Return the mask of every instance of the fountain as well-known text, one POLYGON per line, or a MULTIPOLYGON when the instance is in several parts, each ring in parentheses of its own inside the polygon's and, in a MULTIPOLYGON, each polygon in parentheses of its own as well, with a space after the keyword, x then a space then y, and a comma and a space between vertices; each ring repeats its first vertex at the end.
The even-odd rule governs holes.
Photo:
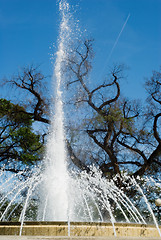
POLYGON ((45 165, 45 170, 44 175, 48 176, 44 182, 44 190, 47 195, 46 199, 44 199, 46 212, 44 213, 43 220, 56 220, 58 221, 67 220, 68 212, 68 198, 67 194, 68 190, 68 175, 66 163, 66 151, 65 146, 64 125, 63 120, 64 122, 63 110, 62 95, 61 86, 63 79, 62 66, 67 54, 66 44, 69 41, 65 40, 70 38, 70 27, 68 22, 69 18, 69 4, 63 1, 59 1, 59 7, 62 19, 60 24, 59 43, 58 50, 56 56, 55 71, 53 77, 54 84, 56 78, 56 90, 55 111, 55 115, 54 120, 51 125, 50 133, 47 145, 46 154, 44 159, 45 165))
MULTIPOLYGON (((126 196, 124 192, 115 185, 114 180, 107 180, 96 167, 91 166, 91 172, 67 171, 65 140, 64 121, 64 117, 62 95, 62 86, 63 76, 62 67, 70 49, 67 48, 67 38, 69 42, 72 32, 69 22, 71 16, 69 4, 65 0, 61 0, 59 3, 61 18, 58 49, 56 56, 55 70, 53 77, 53 82, 56 78, 56 90, 55 113, 50 129, 44 160, 44 168, 43 173, 40 168, 33 170, 32 176, 22 181, 19 179, 23 173, 8 175, 4 181, 4 171, 0 172, 2 181, 0 188, 3 193, 0 202, 1 219, 0 228, 0 234, 16 235, 45 235, 68 236, 148 236, 161 236, 160 229, 157 222, 151 207, 145 195, 135 179, 131 179, 125 174, 125 180, 131 181, 131 186, 137 189, 148 209, 155 225, 147 225, 144 217, 135 206, 135 204, 126 196), (117 215, 121 220, 120 224, 117 221, 117 215), (15 212, 19 212, 19 216, 15 216, 15 212)), ((151 179, 146 179, 147 183, 152 182, 156 185, 151 179)))

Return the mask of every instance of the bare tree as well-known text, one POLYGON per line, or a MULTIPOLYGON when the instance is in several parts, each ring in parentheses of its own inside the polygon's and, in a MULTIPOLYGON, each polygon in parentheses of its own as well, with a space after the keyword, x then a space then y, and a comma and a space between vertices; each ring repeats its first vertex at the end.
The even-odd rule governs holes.
POLYGON ((72 80, 68 81, 68 87, 76 84, 81 91, 81 98, 79 94, 79 99, 76 99, 77 103, 85 103, 92 111, 91 118, 86 121, 85 129, 89 137, 92 138, 98 149, 102 149, 108 156, 99 166, 103 173, 112 175, 115 174, 121 175, 121 170, 127 166, 131 169, 131 173, 134 177, 144 175, 154 162, 161 166, 159 159, 161 148, 159 130, 159 121, 161 114, 159 109, 161 101, 161 81, 160 83, 161 76, 161 72, 153 72, 153 75, 151 79, 147 81, 146 85, 149 95, 150 103, 155 102, 148 112, 143 109, 137 101, 130 101, 121 97, 120 90, 120 81, 123 75, 123 71, 122 66, 115 65, 111 70, 110 75, 106 81, 93 89, 88 85, 87 78, 91 68, 91 60, 93 56, 92 51, 92 40, 86 40, 83 45, 76 48, 68 59, 68 69, 71 73, 72 80), (149 125, 149 118, 154 122, 149 125))
POLYGON ((139 168, 132 174, 135 176, 141 176, 151 169, 155 165, 161 166, 161 145, 160 126, 161 108, 160 109, 161 103, 161 73, 154 71, 152 77, 146 81, 146 88, 149 96, 147 100, 148 104, 144 111, 144 115, 142 115, 142 121, 143 123, 141 127, 138 127, 134 133, 129 135, 130 134, 125 133, 123 137, 118 139, 119 144, 132 152, 136 154, 136 159, 140 159, 140 165, 138 165, 139 168))
MULTIPOLYGON (((152 78, 146 81, 146 86, 149 96, 148 100, 149 104, 145 109, 136 101, 131 101, 121 96, 121 82, 123 78, 123 65, 116 65, 112 68, 106 80, 101 84, 93 88, 88 82, 88 76, 92 67, 93 50, 92 49, 93 40, 85 40, 83 44, 79 43, 76 47, 74 45, 72 50, 68 56, 64 65, 64 74, 66 74, 66 82, 68 91, 72 90, 72 94, 70 94, 70 103, 83 106, 84 116, 79 123, 81 131, 76 133, 88 139, 92 140, 93 144, 89 143, 86 156, 81 153, 81 146, 80 151, 76 151, 75 144, 78 149, 80 141, 73 145, 71 134, 75 129, 67 125, 66 128, 70 130, 66 140, 66 144, 70 158, 73 164, 82 170, 90 171, 90 163, 97 165, 105 175, 111 177, 116 174, 121 178, 121 172, 128 168, 133 176, 140 176, 144 174, 151 168, 154 163, 160 166, 161 142, 159 123, 161 115, 161 111, 160 107, 161 103, 161 76, 160 72, 154 72, 152 78)), ((40 122, 46 124, 50 124, 49 113, 49 104, 51 101, 48 92, 45 92, 45 77, 36 67, 33 66, 23 69, 23 71, 6 82, 21 91, 23 91, 25 96, 16 111, 21 116, 25 116, 28 120, 40 122)), ((1 137, 3 134, 4 129, 1 129, 1 137)), ((8 125, 3 125, 5 130, 8 125)), ((85 143, 81 141, 82 146, 85 143)))
MULTIPOLYGON (((45 124, 50 124, 49 113, 49 109, 51 101, 49 92, 47 91, 45 82, 46 78, 41 72, 38 67, 32 66, 22 68, 22 71, 15 75, 10 79, 5 79, 4 83, 16 90, 16 94, 23 93, 22 99, 19 100, 19 104, 14 104, 8 100, 4 99, 0 99, 0 115, 1 119, 0 134, 0 162, 3 164, 5 161, 6 170, 11 171, 20 171, 21 168, 17 169, 14 167, 8 167, 11 161, 17 163, 15 162, 20 162, 28 164, 31 162, 31 157, 32 153, 35 154, 35 158, 32 159, 33 163, 43 158, 42 154, 36 158, 36 154, 42 148, 45 142, 45 137, 48 133, 47 128, 44 133, 42 130, 36 136, 33 132, 32 125, 33 122, 39 122, 45 124), (19 150, 22 146, 22 142, 27 145, 27 142, 30 135, 31 139, 32 137, 30 147, 32 148, 31 155, 28 155, 28 159, 22 159, 22 154, 19 154, 19 150), (13 131, 17 138, 13 140, 13 131), (35 147, 31 146, 35 140, 35 147)), ((68 140, 66 138, 67 147, 70 157, 73 163, 80 169, 89 171, 89 168, 78 159, 72 150, 71 146, 68 140)), ((30 146, 26 146, 26 152, 28 147, 30 146)))
MULTIPOLYGON (((120 94, 120 84, 119 82, 122 77, 122 66, 115 65, 111 71, 109 78, 102 84, 91 90, 87 83, 86 79, 88 75, 91 68, 92 44, 91 40, 86 40, 80 52, 77 47, 72 56, 68 58, 68 70, 73 73, 73 79, 68 82, 68 87, 74 84, 78 84, 83 93, 81 98, 79 98, 79 102, 82 102, 88 105, 93 112, 91 119, 86 124, 86 131, 89 137, 92 138, 96 145, 104 151, 108 156, 108 162, 107 160, 100 165, 100 169, 104 172, 104 174, 110 173, 111 175, 116 174, 121 175, 121 170, 119 165, 124 164, 120 162, 118 157, 120 149, 120 145, 118 141, 119 136, 124 134, 124 132, 130 133, 134 129, 132 124, 135 118, 137 118, 139 114, 138 109, 136 105, 127 105, 130 103, 124 99, 121 99, 120 94)), ((130 163, 138 165, 140 163, 131 161, 130 163)))

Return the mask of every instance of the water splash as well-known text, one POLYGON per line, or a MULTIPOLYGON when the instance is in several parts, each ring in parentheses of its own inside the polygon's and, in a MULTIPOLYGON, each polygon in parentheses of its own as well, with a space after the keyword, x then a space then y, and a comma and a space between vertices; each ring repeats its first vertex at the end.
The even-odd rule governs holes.
MULTIPOLYGON (((52 192, 45 195, 44 205, 41 212, 37 212, 35 204, 33 208, 33 201, 40 193, 41 186, 46 182, 47 176, 38 170, 34 172, 32 176, 24 181, 17 180, 20 174, 14 174, 14 177, 7 179, 0 184, 1 190, 3 197, 1 198, 0 205, 1 221, 9 221, 11 216, 14 221, 18 220, 21 222, 20 235, 22 232, 24 221, 30 220, 31 221, 37 219, 32 216, 37 215, 38 220, 45 221, 48 216, 48 220, 57 221, 63 220, 68 221, 68 232, 70 235, 70 221, 89 222, 111 222, 115 233, 115 222, 140 223, 146 224, 146 215, 141 210, 136 208, 137 202, 129 199, 122 190, 116 186, 113 180, 109 180, 103 177, 100 171, 96 167, 91 167, 91 173, 83 172, 77 172, 73 171, 68 174, 68 183, 71 188, 67 188, 68 192, 66 196, 68 204, 64 209, 65 201, 57 203, 53 201, 53 206, 49 205, 49 194, 56 196, 52 192), (11 190, 5 193, 5 186, 9 184, 11 190), (61 211, 57 211, 58 204, 64 204, 59 206, 61 211), (53 215, 47 215, 49 209, 53 215), (57 220, 55 213, 60 214, 57 220), (17 212, 17 210, 21 205, 21 210, 17 212), (14 219, 14 213, 16 213, 15 220, 14 219), (52 206, 52 210, 48 208, 52 206)), ((136 195, 138 195, 140 204, 149 210, 149 215, 158 229, 160 235, 160 232, 156 218, 152 210, 152 206, 145 195, 145 190, 151 189, 152 186, 161 188, 161 184, 150 178, 141 179, 141 181, 145 181, 144 188, 141 188, 137 181, 125 175, 125 184, 127 183, 126 179, 130 182, 130 186, 137 190, 136 195)), ((54 200, 59 200, 61 195, 54 200)), ((39 204, 38 198, 35 203, 39 204)), ((50 188, 50 192, 54 190, 50 188)))
POLYGON ((70 38, 70 33, 71 33, 69 21, 70 17, 70 13, 69 4, 65 1, 59 1, 59 9, 61 16, 60 28, 58 44, 58 50, 56 54, 56 60, 54 72, 53 77, 53 83, 56 85, 55 113, 51 120, 51 125, 49 138, 47 144, 45 159, 45 171, 44 175, 47 176, 45 179, 44 189, 46 198, 45 201, 45 211, 43 215, 43 220, 49 220, 66 221, 68 214, 68 175, 66 163, 66 154, 65 143, 64 120, 64 116, 62 96, 62 82, 64 81, 63 76, 63 65, 68 53, 67 48, 67 43, 70 38))
MULTIPOLYGON (((5 182, 3 177, 0 186, 2 196, 0 202, 0 221, 8 221, 11 217, 16 221, 18 218, 21 223, 20 234, 21 236, 24 221, 29 220, 35 220, 32 215, 36 214, 37 220, 50 221, 68 221, 68 233, 70 236, 70 221, 111 222, 116 236, 115 226, 115 222, 118 221, 117 216, 119 215, 119 221, 126 222, 146 223, 143 214, 135 207, 135 203, 126 196, 124 192, 115 185, 114 181, 103 178, 101 173, 96 167, 91 167, 90 173, 84 172, 67 172, 65 142, 64 117, 62 95, 62 83, 64 76, 62 71, 69 49, 67 47, 72 34, 69 21, 71 17, 69 4, 63 0, 59 2, 59 8, 61 15, 61 19, 58 46, 58 50, 56 54, 56 59, 55 68, 53 76, 53 80, 56 84, 55 115, 52 115, 50 132, 47 144, 46 154, 44 158, 44 163, 45 169, 42 173, 41 169, 34 169, 31 177, 23 181, 18 180, 22 173, 14 174, 8 177, 5 182), (41 206, 35 205, 31 208, 34 201, 41 206), (17 216, 13 217, 16 211, 17 216), (8 185, 8 191, 5 190, 8 185), (20 212, 16 210, 20 208, 20 212)), ((149 203, 143 192, 137 182, 129 178, 128 180, 134 188, 137 187, 151 214, 158 229, 158 225, 149 203)), ((147 182, 151 181, 154 186, 157 185, 154 180, 148 179, 147 182)), ((0 175, 5 173, 1 170, 0 175)), ((125 175, 125 185, 127 177, 125 175)))

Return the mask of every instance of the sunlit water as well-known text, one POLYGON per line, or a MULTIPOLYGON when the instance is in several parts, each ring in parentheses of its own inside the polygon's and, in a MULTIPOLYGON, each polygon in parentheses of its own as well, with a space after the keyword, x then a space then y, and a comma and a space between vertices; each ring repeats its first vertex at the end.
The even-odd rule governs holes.
MULTIPOLYGON (((16 174, 7 174, 2 170, 0 173, 1 184, 0 185, 1 196, 0 205, 0 221, 21 221, 21 227, 20 234, 21 234, 24 221, 29 220, 54 221, 78 221, 82 222, 86 221, 91 222, 111 222, 115 231, 115 221, 143 223, 146 224, 146 220, 144 219, 144 215, 135 205, 135 201, 130 200, 123 191, 116 186, 114 180, 108 180, 102 176, 101 172, 96 167, 91 167, 91 173, 71 171, 67 171, 67 156, 65 145, 64 116, 62 96, 62 82, 64 81, 62 67, 69 51, 68 47, 67 40, 71 38, 72 31, 69 24, 70 10, 68 3, 64 0, 59 2, 59 8, 61 17, 60 28, 58 43, 58 50, 56 54, 56 59, 53 77, 53 81, 56 86, 55 99, 55 114, 51 116, 51 123, 50 132, 47 143, 46 152, 44 159, 44 168, 43 172, 40 168, 33 170, 32 176, 24 180, 23 177, 23 172, 16 174)), ((130 182, 130 186, 137 190, 140 199, 146 207, 152 220, 156 225, 159 231, 158 225, 151 206, 146 197, 143 190, 135 180, 125 175, 125 182, 130 182)), ((148 178, 144 181, 148 183, 145 187, 150 184, 154 186, 161 187, 161 183, 157 183, 152 179, 148 178)))
MULTIPOLYGON (((49 193, 44 193, 43 204, 38 200, 41 196, 40 191, 43 185, 49 181, 44 173, 37 171, 28 179, 21 181, 18 179, 22 173, 14 174, 6 179, 6 181, 1 182, 0 190, 3 194, 1 198, 0 205, 0 221, 8 221, 12 219, 12 221, 20 221, 23 228, 23 221, 42 220, 60 221, 99 222, 111 222, 115 230, 115 222, 140 223, 148 223, 146 219, 147 215, 149 215, 150 223, 154 223, 158 229, 159 232, 158 224, 153 212, 152 207, 154 207, 148 200, 144 192, 149 188, 150 192, 152 187, 155 188, 161 188, 161 183, 155 182, 155 180, 151 178, 144 178, 145 183, 143 190, 136 181, 136 180, 125 175, 125 182, 130 182, 130 188, 134 188, 139 198, 140 206, 143 206, 143 210, 141 207, 136 207, 136 203, 138 206, 138 201, 130 200, 123 191, 116 186, 113 180, 108 180, 102 176, 101 172, 93 166, 91 169, 91 173, 81 172, 72 172, 68 173, 67 192, 62 191, 56 192, 58 196, 55 197, 55 194, 51 193, 51 197, 56 198, 49 204, 49 193), (60 198, 65 195, 64 201, 60 198), (56 203, 59 199, 63 201, 56 203), (11 190, 6 192, 6 188, 11 190), (47 213, 50 209, 51 214, 47 213), (146 215, 145 213, 145 209, 147 209, 146 215), (41 212, 39 209, 41 205, 41 212), (54 209, 58 207, 61 209, 54 209)), ((53 191, 50 187, 48 191, 53 191)), ((55 186, 56 182, 51 184, 55 186)), ((55 177, 52 181, 56 181, 55 177)), ((129 187, 127 184, 127 190, 129 187)))
POLYGON ((62 66, 65 60, 67 52, 67 46, 66 48, 67 41, 70 37, 70 27, 68 22, 69 16, 69 7, 68 3, 64 1, 60 1, 59 6, 61 17, 60 29, 58 45, 58 50, 56 54, 56 58, 55 69, 53 76, 53 81, 56 86, 55 111, 55 115, 51 117, 51 126, 50 133, 47 144, 46 154, 44 159, 45 169, 44 176, 48 176, 44 178, 42 199, 41 199, 45 206, 42 205, 43 215, 43 220, 53 220, 62 221, 67 219, 68 211, 68 175, 66 163, 66 156, 65 141, 64 122, 64 118, 62 98, 62 91, 61 89, 63 80, 63 75, 62 66), (45 211, 43 210, 45 207, 45 211))

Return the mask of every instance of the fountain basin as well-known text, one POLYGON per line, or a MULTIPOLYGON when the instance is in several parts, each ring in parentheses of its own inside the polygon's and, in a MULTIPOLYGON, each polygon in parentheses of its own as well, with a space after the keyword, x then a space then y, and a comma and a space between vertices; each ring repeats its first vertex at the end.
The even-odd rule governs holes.
MULTIPOLYGON (((114 236, 114 231, 113 227, 111 223, 105 223, 91 222, 93 223, 85 222, 70 222, 70 227, 67 222, 24 222, 22 231, 22 235, 35 236, 70 236, 76 236, 85 237, 89 236, 102 237, 110 237, 114 236)), ((115 223, 115 229, 117 237, 159 237, 158 229, 153 225, 138 224, 130 223, 115 223)), ((19 222, 0 222, 0 235, 19 235, 20 231, 21 223, 19 222)), ((161 225, 160 228, 161 231, 161 225)))

